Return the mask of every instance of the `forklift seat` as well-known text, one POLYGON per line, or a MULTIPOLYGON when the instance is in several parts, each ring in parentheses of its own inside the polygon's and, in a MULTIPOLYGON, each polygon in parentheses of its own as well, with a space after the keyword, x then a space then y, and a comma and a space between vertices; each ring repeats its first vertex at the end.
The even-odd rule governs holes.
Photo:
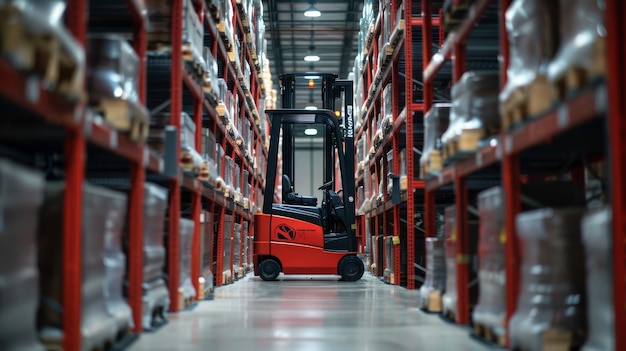
POLYGON ((317 206, 318 199, 314 197, 310 196, 302 196, 297 193, 292 191, 291 181, 287 175, 282 175, 282 191, 283 203, 293 205, 313 206, 317 206))

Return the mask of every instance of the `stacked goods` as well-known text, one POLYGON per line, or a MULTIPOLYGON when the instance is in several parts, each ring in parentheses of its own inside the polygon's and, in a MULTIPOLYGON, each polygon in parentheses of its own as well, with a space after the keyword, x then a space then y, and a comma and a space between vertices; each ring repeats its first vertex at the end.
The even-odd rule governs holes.
POLYGON ((87 88, 89 95, 89 103, 97 112, 101 113, 108 124, 121 131, 128 133, 131 139, 137 141, 144 141, 148 134, 149 115, 147 109, 141 105, 139 97, 139 59, 134 50, 121 35, 110 34, 106 35, 90 35, 87 44, 87 88))
POLYGON ((40 279, 37 267, 37 244, 36 240, 38 211, 43 199, 43 191, 44 183, 42 175, 8 161, 0 159, 0 212, 4 220, 0 228, 0 276, 2 280, 0 287, 0 311, 0 344, 6 351, 19 350, 43 350, 38 341, 36 330, 36 317, 39 300, 38 288, 40 279))
POLYGON ((439 103, 433 105, 424 118, 424 123, 425 135, 423 151, 420 158, 421 172, 421 178, 426 177, 429 173, 442 171, 443 165, 443 161, 441 153, 442 145, 441 137, 448 128, 451 104, 447 103, 439 103))
POLYGON ((242 225, 241 243, 242 247, 241 251, 242 255, 241 263, 240 274, 243 275, 247 272, 248 264, 250 262, 248 259, 248 251, 249 247, 248 244, 249 222, 244 221, 242 225))
POLYGON ((384 275, 385 281, 390 282, 388 283, 395 284, 394 260, 394 249, 393 236, 384 236, 385 250, 384 254, 385 256, 385 267, 383 275, 384 275))
POLYGON ((144 212, 143 280, 143 313, 142 320, 143 328, 148 330, 165 321, 165 313, 168 309, 170 304, 169 295, 162 272, 165 265, 166 251, 163 243, 163 239, 165 231, 165 219, 168 203, 168 190, 150 183, 144 183, 144 197, 143 204, 144 212))
MULTIPOLYGON (((456 214, 456 206, 451 206, 445 209, 444 227, 445 233, 446 278, 446 282, 445 293, 442 299, 442 311, 445 317, 455 320, 458 313, 457 309, 458 299, 457 273, 458 261, 461 256, 458 251, 458 244, 456 214)), ((469 290, 469 300, 470 306, 475 306, 478 296, 478 285, 476 284, 477 274, 477 246, 478 226, 476 222, 469 221, 468 225, 469 243, 469 249, 467 263, 469 287, 460 287, 469 290)))
POLYGON ((587 327, 584 267, 584 249, 581 239, 580 222, 584 212, 584 208, 556 209, 547 208, 519 214, 516 220, 517 232, 522 244, 521 281, 521 288, 516 310, 510 321, 509 329, 511 347, 529 350, 544 350, 552 348, 567 349, 581 347, 585 340, 587 327))
POLYGON ((203 163, 200 174, 198 178, 199 179, 206 182, 212 186, 216 186, 218 174, 216 159, 216 154, 217 150, 216 145, 216 138, 212 131, 207 128, 202 128, 202 139, 201 152, 203 160, 203 163))
POLYGON ((613 263, 611 251, 612 229, 612 217, 611 208, 607 207, 586 213, 582 222, 582 233, 585 250, 586 264, 587 311, 589 327, 587 341, 581 350, 588 351, 614 350, 614 316, 613 291, 613 263))
POLYGON ((444 30, 447 32, 456 30, 462 22, 465 17, 466 17, 471 5, 473 4, 475 0, 445 0, 443 5, 444 17, 444 30))
POLYGON ((104 289, 105 302, 107 311, 114 319, 116 323, 116 330, 120 333, 124 334, 129 331, 133 325, 131 309, 126 302, 123 290, 124 280, 126 273, 126 256, 122 248, 122 236, 124 232, 126 211, 120 211, 116 208, 125 209, 127 197, 120 193, 118 197, 114 192, 109 199, 109 211, 107 211, 106 228, 104 235, 104 249, 103 260, 105 268, 104 289))
POLYGON ((499 344, 504 344, 505 320, 506 316, 505 301, 505 243, 506 237, 504 231, 504 200, 502 187, 493 187, 478 194, 478 202, 480 222, 480 234, 478 250, 479 260, 478 274, 480 291, 478 303, 472 314, 475 327, 478 334, 489 339, 495 339, 499 344))
POLYGON ((233 260, 233 270, 236 279, 241 277, 240 273, 241 263, 241 250, 242 246, 241 244, 242 232, 241 234, 242 227, 240 223, 234 223, 233 249, 234 253, 233 260))
POLYGON ((195 222, 181 217, 179 227, 180 247, 179 278, 179 286, 178 290, 179 308, 185 308, 192 302, 196 295, 196 292, 191 279, 191 267, 192 241, 195 222))
POLYGON ((234 238, 233 237, 233 219, 232 215, 225 214, 224 217, 224 232, 222 233, 223 237, 224 251, 223 253, 216 253, 223 256, 222 284, 225 284, 231 282, 233 274, 232 271, 232 252, 231 252, 233 245, 234 238))
MULTIPOLYGON (((206 62, 203 56, 204 32, 204 27, 196 11, 192 0, 183 0, 183 36, 182 40, 183 44, 182 48, 183 58, 193 66, 194 70, 199 76, 203 76, 206 69, 206 62)), ((149 50, 171 53, 171 47, 169 47, 171 41, 171 13, 172 5, 171 0, 145 0, 148 17, 150 24, 148 32, 149 50)))
POLYGON ((426 278, 424 283, 420 289, 421 303, 421 307, 431 312, 440 312, 442 308, 441 296, 445 288, 446 280, 446 260, 444 244, 445 240, 434 237, 429 237, 425 239, 426 245, 426 278))
POLYGON ((181 125, 182 123, 180 134, 181 140, 180 167, 185 171, 195 174, 201 174, 203 160, 196 148, 195 141, 195 136, 196 126, 191 117, 184 112, 181 113, 181 125))
POLYGON ((497 133, 500 127, 499 104, 498 98, 499 90, 499 72, 483 71, 472 71, 464 74, 458 83, 452 87, 452 106, 449 117, 449 127, 441 138, 444 145, 444 159, 448 159, 460 152, 478 150, 478 142, 482 139, 497 133))
POLYGON ((72 100, 81 100, 85 97, 83 88, 85 69, 84 51, 82 47, 63 25, 63 17, 66 7, 66 0, 50 0, 46 1, 28 0, 15 1, 9 0, 0 0, 0 54, 18 69, 34 73, 46 86, 72 100))
POLYGON ((213 213, 204 211, 201 218, 202 226, 201 236, 202 240, 201 245, 202 249, 201 262, 201 282, 203 283, 200 287, 200 298, 205 297, 213 291, 214 283, 213 265, 214 243, 215 232, 214 227, 214 220, 213 213))
POLYGON ((211 48, 205 47, 203 49, 203 56, 206 63, 206 71, 203 77, 203 89, 206 97, 209 102, 212 106, 217 106, 217 95, 219 91, 218 80, 218 64, 216 59, 211 52, 211 48))
MULTIPOLYGON (((116 340, 118 333, 126 331, 119 329, 118 321, 107 311, 107 297, 104 292, 113 289, 123 290, 120 281, 118 286, 109 286, 106 277, 107 269, 104 262, 107 233, 113 228, 122 228, 126 215, 126 206, 127 200, 124 194, 83 183, 82 229, 82 282, 81 341, 83 349, 89 350, 102 348, 116 340)), ((63 200, 66 189, 65 182, 47 183, 44 203, 40 214, 38 238, 38 263, 40 275, 39 291, 42 303, 39 310, 37 323, 41 340, 51 348, 59 348, 63 338, 63 311, 60 307, 63 299, 63 255, 59 255, 63 247, 63 225, 64 211, 63 200)), ((120 235, 119 230, 114 235, 120 235)), ((127 321, 130 323, 130 314, 127 321)))
POLYGON ((585 85, 592 79, 599 76, 604 76, 606 72, 606 29, 604 22, 605 0, 559 0, 559 21, 560 43, 557 54, 550 64, 548 71, 548 77, 554 88, 556 96, 561 99, 565 98, 568 91, 578 89, 585 85))
MULTIPOLYGON (((506 25, 509 41, 509 54, 510 60, 507 70, 507 83, 500 95, 500 99, 502 111, 502 126, 506 129, 521 121, 529 115, 536 115, 545 111, 552 103, 553 99, 547 76, 549 63, 554 56, 558 46, 558 11, 556 2, 537 0, 515 0, 509 7, 506 13, 506 25)), ((566 1, 569 5, 572 1, 566 1)))

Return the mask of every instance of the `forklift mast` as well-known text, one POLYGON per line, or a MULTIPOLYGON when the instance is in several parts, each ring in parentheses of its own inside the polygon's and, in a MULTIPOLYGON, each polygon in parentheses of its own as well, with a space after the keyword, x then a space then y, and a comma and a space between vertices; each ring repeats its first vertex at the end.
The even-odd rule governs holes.
MULTIPOLYGON (((282 104, 282 110, 266 111, 271 116, 279 118, 271 121, 272 125, 271 129, 272 137, 279 134, 281 127, 277 122, 284 120, 279 116, 284 116, 290 110, 301 115, 308 114, 319 124, 324 124, 324 155, 323 159, 324 183, 334 180, 335 164, 335 149, 339 154, 339 158, 343 191, 343 200, 346 215, 344 219, 348 236, 349 250, 356 253, 355 193, 354 164, 355 160, 353 107, 353 83, 349 80, 339 80, 337 74, 314 73, 322 79, 322 110, 300 110, 295 108, 296 96, 296 78, 311 75, 310 73, 280 75, 280 81, 282 104), (333 116, 338 109, 335 105, 336 100, 341 100, 341 116, 333 118, 334 123, 320 123, 318 116, 333 116), (336 149, 332 137, 334 133, 337 137, 336 149), (335 128, 336 122, 340 123, 341 129, 335 128), (341 122, 336 120, 342 116, 341 122)), ((276 155, 278 151, 278 143, 270 142, 270 146, 275 145, 274 150, 270 147, 270 157, 268 161, 267 186, 265 195, 263 213, 270 213, 272 204, 276 171, 276 155)), ((291 142, 283 142, 282 152, 283 156, 282 174, 286 175, 293 180, 295 172, 295 151, 291 142)), ((293 141, 293 131, 291 127, 282 128, 283 140, 293 141)))

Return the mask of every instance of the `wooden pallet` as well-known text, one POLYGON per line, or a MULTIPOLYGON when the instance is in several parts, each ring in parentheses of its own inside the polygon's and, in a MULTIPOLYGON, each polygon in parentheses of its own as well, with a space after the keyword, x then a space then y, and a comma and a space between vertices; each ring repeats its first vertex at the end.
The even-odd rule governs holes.
POLYGON ((67 98, 74 101, 85 101, 85 96, 83 85, 85 73, 85 68, 69 51, 60 38, 63 32, 56 32, 52 29, 39 33, 30 30, 22 15, 21 10, 11 5, 6 5, 0 8, 0 53, 6 57, 16 68, 29 72, 34 72, 38 78, 42 80, 43 84, 67 98))
POLYGON ((443 158, 446 162, 453 157, 458 156, 459 153, 464 152, 472 152, 478 150, 479 141, 488 133, 483 129, 468 129, 462 131, 460 135, 456 136, 456 138, 448 141, 444 144, 443 150, 443 158))
MULTIPOLYGON (((542 337, 542 344, 541 351, 562 351, 579 350, 582 345, 578 345, 574 342, 571 331, 569 331, 553 328, 551 328, 544 331, 542 337)), ((525 351, 532 351, 531 349, 525 346, 519 346, 511 348, 514 350, 525 351)))
POLYGON ((96 105, 92 107, 93 111, 103 116, 106 122, 118 131, 128 134, 131 141, 141 142, 146 140, 149 132, 149 116, 147 110, 138 104, 127 100, 117 99, 104 99, 99 101, 96 105))
POLYGON ((506 346, 506 334, 499 334, 495 332, 493 327, 484 325, 479 323, 474 322, 474 333, 479 337, 488 342, 494 343, 499 345, 502 347, 506 346))
POLYGON ((596 38, 592 48, 591 65, 588 67, 573 66, 567 67, 561 76, 553 80, 552 85, 555 97, 559 100, 564 100, 577 91, 586 86, 592 81, 598 77, 602 77, 606 75, 606 38, 596 38))
POLYGON ((178 306, 180 310, 182 310, 187 308, 193 304, 195 297, 195 296, 190 297, 186 297, 185 298, 184 293, 180 288, 178 291, 178 306))
POLYGON ((526 86, 517 87, 513 91, 502 104, 503 116, 502 123, 503 127, 507 130, 519 124, 530 117, 541 115, 549 109, 557 98, 551 85, 548 80, 547 76, 538 74, 532 82, 526 86))
POLYGON ((439 290, 430 290, 428 296, 428 302, 426 303, 423 298, 420 308, 428 312, 434 313, 438 313, 442 311, 442 292, 439 290))
POLYGON ((420 174, 421 178, 425 178, 427 175, 432 174, 436 172, 440 172, 443 168, 443 163, 442 154, 440 150, 431 150, 427 155, 426 161, 421 165, 420 174))

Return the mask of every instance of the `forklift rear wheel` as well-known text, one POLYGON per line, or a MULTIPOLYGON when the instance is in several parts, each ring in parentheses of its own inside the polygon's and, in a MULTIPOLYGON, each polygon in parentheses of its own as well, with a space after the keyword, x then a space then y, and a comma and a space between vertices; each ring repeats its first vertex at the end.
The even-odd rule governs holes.
POLYGON ((279 275, 281 270, 280 265, 276 260, 272 259, 265 259, 260 263, 259 268, 259 275, 263 280, 268 281, 272 281, 276 280, 279 275))
POLYGON ((342 258, 339 263, 338 272, 341 276, 343 281, 355 281, 360 280, 364 273, 364 265, 361 259, 354 255, 347 255, 342 258))

